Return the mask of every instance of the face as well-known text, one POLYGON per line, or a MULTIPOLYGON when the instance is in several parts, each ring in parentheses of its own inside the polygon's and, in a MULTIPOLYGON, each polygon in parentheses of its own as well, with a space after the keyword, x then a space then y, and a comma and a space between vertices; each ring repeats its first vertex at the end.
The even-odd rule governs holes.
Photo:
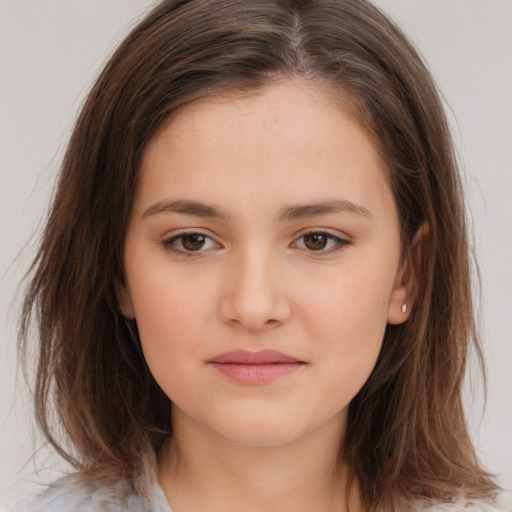
POLYGON ((386 324, 403 322, 407 315, 400 310, 407 294, 400 261, 400 234, 396 208, 383 163, 365 132, 323 93, 303 84, 283 82, 250 97, 215 97, 188 106, 155 136, 145 153, 125 245, 126 288, 123 292, 122 313, 137 320, 144 354, 156 380, 172 402, 173 422, 195 427, 236 444, 266 446, 289 442, 311 433, 328 424, 343 428, 348 405, 369 377, 379 354, 386 324))

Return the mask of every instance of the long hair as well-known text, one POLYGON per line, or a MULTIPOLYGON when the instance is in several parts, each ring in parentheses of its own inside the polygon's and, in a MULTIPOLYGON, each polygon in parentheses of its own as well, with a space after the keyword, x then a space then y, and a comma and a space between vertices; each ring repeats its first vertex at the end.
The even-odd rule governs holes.
POLYGON ((400 219, 403 254, 407 253, 418 229, 427 232, 414 270, 419 292, 411 315, 406 323, 387 327, 379 359, 369 379, 349 406, 348 422, 340 456, 359 483, 367 507, 394 506, 400 499, 429 498, 449 501, 461 496, 491 498, 496 487, 479 465, 469 437, 462 406, 461 389, 469 348, 481 354, 475 330, 470 281, 470 264, 462 190, 453 147, 438 93, 425 64, 400 30, 374 6, 363 0, 169 0, 158 5, 124 40, 105 67, 91 91, 78 118, 64 158, 58 185, 26 294, 20 329, 21 350, 26 349, 31 325, 37 325, 39 358, 35 387, 36 418, 49 442, 81 472, 101 470, 133 479, 140 469, 141 456, 149 449, 157 453, 171 432, 170 402, 150 374, 141 351, 136 325, 120 314, 117 291, 124 282, 123 251, 126 228, 143 153, 158 128, 182 108, 200 98, 229 91, 249 94, 283 78, 300 78, 332 92, 371 137, 386 164, 400 219))

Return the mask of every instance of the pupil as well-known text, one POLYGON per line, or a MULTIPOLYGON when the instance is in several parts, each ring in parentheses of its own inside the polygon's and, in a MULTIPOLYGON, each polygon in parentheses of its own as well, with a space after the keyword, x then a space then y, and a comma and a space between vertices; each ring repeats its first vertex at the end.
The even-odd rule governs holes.
POLYGON ((305 236, 305 245, 310 249, 315 250, 319 250, 324 249, 327 243, 327 237, 322 234, 311 234, 305 236))
POLYGON ((185 249, 189 250, 194 251, 201 249, 205 242, 205 236, 198 234, 191 234, 193 235, 188 235, 183 238, 182 243, 185 249))

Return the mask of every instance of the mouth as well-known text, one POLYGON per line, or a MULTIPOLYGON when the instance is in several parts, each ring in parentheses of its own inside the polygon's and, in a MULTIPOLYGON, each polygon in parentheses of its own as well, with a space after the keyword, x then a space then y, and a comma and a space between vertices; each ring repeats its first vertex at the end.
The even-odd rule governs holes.
POLYGON ((215 357, 207 363, 223 375, 237 382, 247 384, 264 384, 298 371, 306 363, 294 357, 275 350, 266 349, 256 352, 252 352, 243 350, 239 350, 223 353, 215 357))

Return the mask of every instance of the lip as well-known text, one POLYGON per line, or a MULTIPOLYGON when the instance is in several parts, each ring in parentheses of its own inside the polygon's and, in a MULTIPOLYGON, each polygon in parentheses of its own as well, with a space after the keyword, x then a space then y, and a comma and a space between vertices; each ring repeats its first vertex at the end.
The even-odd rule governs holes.
POLYGON ((208 362, 213 363, 233 363, 259 365, 263 364, 282 363, 303 363, 295 357, 294 357, 272 349, 266 349, 254 352, 244 350, 237 350, 226 352, 216 356, 208 362))
POLYGON ((297 358, 283 353, 276 350, 267 349, 256 352, 252 352, 244 350, 237 350, 224 353, 214 357, 207 363, 225 376, 237 382, 247 384, 262 384, 270 382, 295 372, 301 368, 305 363, 297 358))

